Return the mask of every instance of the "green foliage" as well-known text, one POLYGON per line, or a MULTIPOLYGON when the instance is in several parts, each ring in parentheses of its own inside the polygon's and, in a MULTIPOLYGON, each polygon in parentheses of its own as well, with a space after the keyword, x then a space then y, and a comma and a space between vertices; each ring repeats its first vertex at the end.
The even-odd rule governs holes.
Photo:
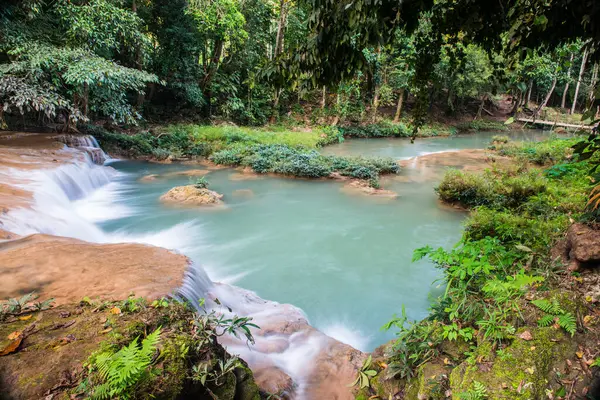
POLYGON ((192 181, 193 186, 198 189, 204 189, 208 188, 209 184, 210 184, 206 177, 202 176, 203 177, 199 177, 192 181))
POLYGON ((538 299, 532 301, 532 304, 547 314, 538 320, 538 326, 545 327, 556 324, 573 336, 575 334, 577 327, 577 323, 575 318, 571 313, 564 310, 557 299, 553 299, 550 301, 546 299, 538 299))
POLYGON ((483 383, 477 381, 473 381, 473 387, 466 392, 461 393, 457 396, 462 400, 484 400, 488 398, 488 394, 487 389, 483 383))
POLYGON ((235 145, 213 154, 210 158, 214 163, 235 166, 239 165, 251 167, 257 173, 273 173, 310 178, 320 178, 329 176, 335 171, 342 175, 365 180, 377 179, 379 174, 394 173, 399 172, 399 167, 392 159, 374 158, 325 156, 314 150, 297 149, 283 145, 253 145, 247 146, 235 145))
POLYGON ((383 326, 381 330, 388 330, 392 328, 398 329, 397 338, 392 346, 392 355, 389 361, 388 370, 389 376, 396 377, 403 379, 410 379, 414 377, 418 367, 435 357, 439 352, 436 347, 442 339, 437 335, 433 335, 437 327, 433 324, 424 322, 416 323, 409 320, 406 314, 405 308, 403 305, 401 317, 394 316, 393 319, 383 326))
POLYGON ((42 311, 51 307, 54 302, 53 298, 40 302, 34 301, 39 297, 33 291, 19 298, 11 298, 5 301, 0 301, 0 321, 10 316, 21 315, 19 314, 35 311, 42 311))
POLYGON ((92 356, 90 363, 90 370, 97 371, 101 383, 91 388, 91 398, 96 399, 101 399, 120 398, 127 399, 133 397, 135 387, 148 378, 151 372, 149 369, 154 360, 160 338, 160 327, 138 343, 139 338, 134 339, 128 346, 125 346, 116 352, 104 352, 92 356))
POLYGON ((372 357, 370 354, 363 362, 361 367, 358 372, 357 377, 349 386, 357 386, 361 389, 370 387, 370 379, 377 375, 377 370, 371 369, 372 361, 372 357))
POLYGON ((533 196, 546 192, 548 184, 543 176, 539 172, 532 170, 513 176, 510 172, 500 171, 487 171, 483 175, 455 170, 449 170, 436 190, 441 199, 451 203, 459 203, 467 207, 486 206, 497 209, 519 207, 533 196))
POLYGON ((497 144, 496 147, 498 154, 513 157, 527 161, 531 163, 543 166, 550 164, 564 163, 572 159, 573 151, 571 147, 575 142, 572 140, 557 140, 551 137, 551 139, 539 142, 511 142, 503 144, 497 144))

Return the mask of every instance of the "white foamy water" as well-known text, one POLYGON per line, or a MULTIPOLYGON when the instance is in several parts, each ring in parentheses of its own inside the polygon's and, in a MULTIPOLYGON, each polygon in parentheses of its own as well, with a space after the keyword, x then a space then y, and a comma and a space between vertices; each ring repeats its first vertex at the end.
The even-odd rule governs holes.
MULTIPOLYGON (((144 212, 123 204, 118 200, 128 195, 128 188, 121 180, 123 174, 109 166, 97 165, 87 151, 64 150, 75 155, 72 163, 62 165, 54 169, 0 171, 0 179, 6 176, 21 183, 15 185, 33 193, 33 201, 26 207, 13 209, 0 217, 4 228, 20 235, 40 233, 69 237, 96 243, 142 243, 179 251, 185 254, 193 253, 201 258, 202 241, 202 224, 194 220, 176 224, 168 228, 144 233, 136 233, 120 230, 106 233, 96 224, 139 214, 144 212)), ((200 265, 193 264, 187 272, 180 294, 196 305, 201 297, 209 299, 209 304, 221 313, 251 317, 263 330, 253 332, 256 340, 256 346, 248 346, 245 342, 229 338, 223 342, 230 352, 240 355, 253 368, 278 368, 290 376, 296 385, 293 398, 304 399, 314 359, 330 339, 321 333, 311 328, 303 311, 294 306, 263 300, 253 292, 229 285, 252 271, 247 271, 217 276, 225 283, 215 284, 200 265), (218 306, 212 299, 217 299, 226 307, 218 306), (296 324, 297 329, 287 329, 291 324, 296 324)), ((345 333, 342 326, 331 332, 343 338, 346 343, 358 342, 345 333)), ((237 246, 250 244, 242 242, 238 243, 224 243, 219 246, 237 246)))
POLYGON ((328 325, 325 328, 321 329, 325 335, 351 346, 354 348, 365 352, 368 351, 369 336, 363 334, 358 330, 353 328, 347 323, 336 322, 328 325))

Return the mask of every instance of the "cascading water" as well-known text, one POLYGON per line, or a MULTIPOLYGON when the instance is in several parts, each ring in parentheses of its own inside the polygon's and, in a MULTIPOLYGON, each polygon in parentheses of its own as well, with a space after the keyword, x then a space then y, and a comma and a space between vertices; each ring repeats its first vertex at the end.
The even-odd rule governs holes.
POLYGON ((100 147, 96 139, 91 135, 63 135, 58 137, 58 140, 63 143, 70 147, 79 149, 86 152, 90 157, 93 162, 98 165, 101 165, 111 158, 100 148, 100 147))
MULTIPOLYGON (((0 217, 2 228, 20 235, 40 233, 70 237, 96 243, 114 243, 131 242, 155 245, 184 253, 194 245, 194 237, 189 233, 195 222, 180 223, 162 231, 135 235, 122 231, 107 233, 98 227, 96 223, 135 214, 134 210, 115 204, 115 200, 127 192, 127 187, 121 180, 125 174, 108 166, 100 165, 85 148, 96 148, 97 143, 93 137, 80 136, 67 142, 73 147, 62 150, 72 154, 72 162, 63 164, 53 169, 21 170, 12 168, 5 172, 0 170, 0 181, 5 178, 17 183, 12 184, 32 193, 32 199, 26 206, 12 209, 0 217)), ((207 304, 221 313, 251 317, 262 329, 254 333, 256 344, 249 347, 245 341, 228 338, 222 342, 231 353, 238 354, 255 370, 278 369, 291 377, 295 384, 294 393, 287 393, 292 397, 300 399, 306 397, 315 357, 330 343, 331 339, 310 326, 304 313, 295 306, 263 300, 253 292, 225 284, 214 283, 200 265, 192 262, 179 293, 195 305, 201 297, 207 299, 207 304)))

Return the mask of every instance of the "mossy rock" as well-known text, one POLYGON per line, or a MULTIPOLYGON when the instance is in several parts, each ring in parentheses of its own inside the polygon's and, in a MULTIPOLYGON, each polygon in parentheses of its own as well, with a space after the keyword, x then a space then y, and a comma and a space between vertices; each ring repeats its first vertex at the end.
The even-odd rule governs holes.
POLYGON ((405 399, 433 400, 446 399, 445 393, 447 388, 448 379, 451 369, 440 360, 435 360, 426 363, 419 367, 416 377, 411 380, 405 387, 406 393, 405 399))
MULTIPOLYGON (((189 398, 208 399, 212 398, 207 389, 197 380, 191 379, 193 366, 201 362, 208 362, 214 365, 220 360, 226 360, 230 357, 222 346, 210 339, 199 346, 198 338, 191 321, 194 317, 193 311, 179 303, 173 302, 166 307, 158 308, 142 306, 135 312, 128 312, 121 302, 98 303, 65 305, 35 314, 26 320, 13 318, 0 324, 0 334, 3 340, 13 331, 25 332, 25 337, 16 352, 0 358, 0 398, 21 399, 43 398, 51 394, 54 399, 68 398, 76 392, 81 395, 75 388, 84 382, 87 395, 102 381, 96 369, 83 368, 86 362, 93 366, 96 355, 107 352, 115 352, 132 342, 136 337, 143 338, 160 327, 161 334, 149 379, 137 383, 132 394, 137 398, 176 399, 189 398)), ((252 373, 244 362, 240 360, 240 365, 226 376, 223 383, 210 389, 219 399, 256 400, 260 398, 252 373)))
POLYGON ((503 357, 497 356, 489 345, 483 345, 478 347, 473 357, 473 364, 466 361, 454 369, 450 376, 450 383, 453 399, 460 399, 460 394, 465 393, 474 388, 475 382, 480 382, 487 388, 488 400, 498 400, 502 399, 521 400, 544 398, 545 389, 549 387, 549 378, 554 365, 565 360, 575 349, 575 342, 566 337, 563 332, 552 327, 546 328, 531 327, 520 329, 512 343, 503 350, 503 357), (520 339, 519 335, 529 329, 533 340, 520 339))

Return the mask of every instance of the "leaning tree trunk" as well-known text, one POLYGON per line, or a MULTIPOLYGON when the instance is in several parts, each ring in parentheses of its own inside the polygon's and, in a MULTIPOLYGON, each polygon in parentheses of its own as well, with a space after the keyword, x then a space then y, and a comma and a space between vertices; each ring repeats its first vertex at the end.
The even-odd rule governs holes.
POLYGON ((405 89, 401 89, 399 93, 398 98, 397 106, 393 122, 399 122, 401 116, 404 99, 404 97, 405 89))
POLYGON ((555 76, 553 80, 552 85, 549 91, 541 104, 539 105, 534 114, 533 119, 535 121, 540 111, 546 106, 554 91, 557 83, 557 77, 555 76))
POLYGON ((582 60, 579 74, 574 95, 573 102, 571 109, 571 114, 574 114, 575 112, 579 91, 583 76, 585 72, 585 68, 587 60, 588 54, 587 48, 588 47, 584 48, 584 52, 582 60))
POLYGON ((574 53, 571 53, 570 60, 570 62, 567 74, 567 81, 563 92, 561 104, 561 108, 564 109, 566 108, 566 95, 567 97, 570 82, 569 81, 571 77, 572 65, 574 57, 574 53))

